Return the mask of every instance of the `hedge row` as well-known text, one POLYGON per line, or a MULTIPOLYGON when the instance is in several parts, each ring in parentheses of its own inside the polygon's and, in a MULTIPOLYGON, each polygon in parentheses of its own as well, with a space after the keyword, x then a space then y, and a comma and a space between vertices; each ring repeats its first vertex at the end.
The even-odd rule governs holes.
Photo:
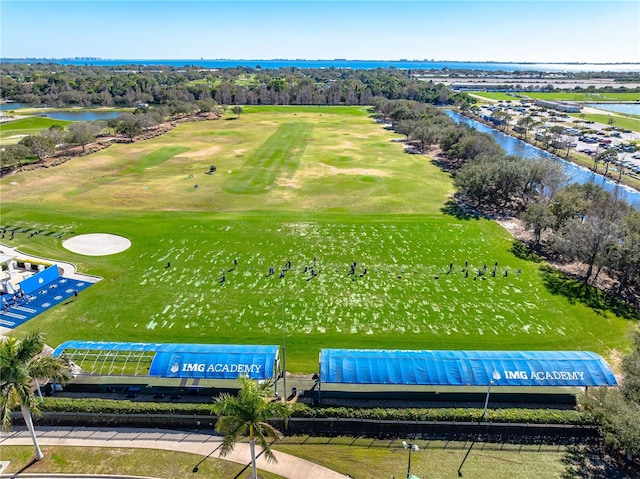
MULTIPOLYGON (((479 421, 482 417, 483 409, 461 408, 359 408, 312 406, 298 403, 294 405, 293 417, 310 418, 333 418, 408 421, 441 421, 470 422, 479 421)), ((182 415, 213 415, 212 404, 190 403, 172 403, 140 402, 123 400, 89 399, 76 399, 51 397, 46 399, 40 409, 49 412, 71 412, 123 414, 159 414, 182 415)), ((593 418, 587 413, 575 410, 508 408, 510 409, 488 409, 488 420, 495 422, 513 423, 587 425, 594 424, 593 418)))

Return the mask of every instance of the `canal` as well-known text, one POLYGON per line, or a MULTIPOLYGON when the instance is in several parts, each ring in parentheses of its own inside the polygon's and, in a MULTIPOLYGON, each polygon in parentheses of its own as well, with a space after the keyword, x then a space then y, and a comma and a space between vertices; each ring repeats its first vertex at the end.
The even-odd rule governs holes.
POLYGON ((447 114, 458 123, 464 123, 481 132, 491 135, 507 154, 529 159, 533 159, 544 157, 560 162, 569 180, 573 182, 584 183, 591 182, 600 185, 607 191, 612 192, 619 188, 621 197, 638 209, 640 209, 640 192, 615 182, 580 166, 576 165, 548 152, 535 147, 517 138, 505 134, 475 120, 466 117, 457 112, 447 110, 447 114))

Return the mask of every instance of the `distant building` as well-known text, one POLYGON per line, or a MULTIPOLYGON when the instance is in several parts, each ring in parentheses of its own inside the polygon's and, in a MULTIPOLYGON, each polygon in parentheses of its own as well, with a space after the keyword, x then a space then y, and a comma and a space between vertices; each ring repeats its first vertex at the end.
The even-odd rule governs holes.
POLYGON ((583 107, 581 105, 572 103, 559 102, 543 100, 536 99, 535 102, 536 105, 546 108, 567 113, 579 113, 583 107))

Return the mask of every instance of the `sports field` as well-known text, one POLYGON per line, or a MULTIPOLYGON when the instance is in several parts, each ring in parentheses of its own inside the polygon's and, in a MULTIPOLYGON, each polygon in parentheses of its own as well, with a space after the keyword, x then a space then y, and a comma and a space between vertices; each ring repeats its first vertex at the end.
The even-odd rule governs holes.
POLYGON ((10 244, 28 253, 74 262, 80 271, 106 278, 81 294, 78 300, 51 310, 27 323, 23 328, 44 330, 51 346, 70 339, 170 342, 280 344, 285 329, 288 371, 316 372, 318 350, 323 347, 435 349, 585 349, 610 357, 629 347, 625 334, 631 324, 602 305, 590 306, 563 293, 572 288, 540 271, 539 264, 514 255, 510 235, 496 223, 481 219, 465 219, 443 212, 452 189, 450 177, 433 164, 428 156, 404 154, 399 137, 376 123, 364 107, 247 107, 240 118, 184 124, 160 137, 140 143, 118 145, 58 166, 1 179, 2 224, 44 231, 34 237, 19 232, 10 244), (64 251, 61 240, 85 233, 115 233, 131 239, 132 247, 113 256, 87 257, 64 251), (487 264, 485 278, 473 279, 487 264), (213 164, 218 171, 206 175, 213 164))
POLYGON ((544 92, 536 92, 522 91, 513 93, 495 92, 473 92, 473 95, 500 101, 516 101, 521 97, 525 97, 551 101, 594 102, 604 102, 608 101, 617 102, 635 102, 640 100, 640 93, 624 92, 568 92, 564 91, 544 92))

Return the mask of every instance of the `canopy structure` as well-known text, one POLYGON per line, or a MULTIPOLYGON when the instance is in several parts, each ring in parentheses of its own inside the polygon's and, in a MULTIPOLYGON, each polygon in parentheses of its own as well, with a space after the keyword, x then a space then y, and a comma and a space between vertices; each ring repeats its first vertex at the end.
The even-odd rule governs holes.
POLYGON ((236 379, 242 375, 257 380, 275 379, 279 371, 279 346, 261 345, 232 345, 136 343, 118 342, 68 341, 57 347, 52 356, 64 356, 78 365, 83 370, 91 374, 122 375, 145 375, 151 377, 207 379, 236 379))
POLYGON ((322 349, 320 353, 320 383, 396 385, 469 386, 571 386, 575 387, 600 386, 616 386, 617 382, 611 370, 603 358, 593 352, 571 351, 457 351, 435 350, 370 350, 322 349))

